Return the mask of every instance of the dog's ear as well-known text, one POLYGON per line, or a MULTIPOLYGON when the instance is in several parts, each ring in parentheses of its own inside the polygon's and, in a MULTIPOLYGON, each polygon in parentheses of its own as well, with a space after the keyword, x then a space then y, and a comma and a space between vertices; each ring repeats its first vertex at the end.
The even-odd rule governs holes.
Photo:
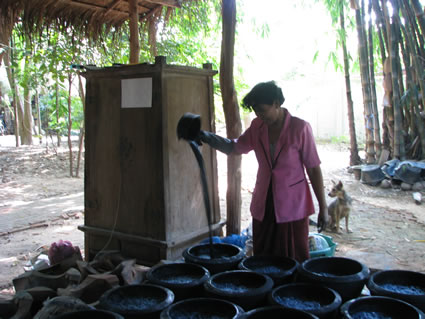
POLYGON ((334 185, 337 183, 333 180, 330 181, 334 184, 332 185, 334 185))
POLYGON ((339 189, 342 189, 343 187, 343 185, 341 181, 339 181, 337 185, 338 190, 339 189))

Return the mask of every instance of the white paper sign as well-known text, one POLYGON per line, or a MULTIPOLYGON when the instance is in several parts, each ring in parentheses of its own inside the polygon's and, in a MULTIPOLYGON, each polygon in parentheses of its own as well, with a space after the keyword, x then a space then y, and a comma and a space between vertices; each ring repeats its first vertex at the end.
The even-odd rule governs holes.
POLYGON ((152 78, 135 78, 131 79, 121 79, 121 108, 148 108, 152 107, 152 78))

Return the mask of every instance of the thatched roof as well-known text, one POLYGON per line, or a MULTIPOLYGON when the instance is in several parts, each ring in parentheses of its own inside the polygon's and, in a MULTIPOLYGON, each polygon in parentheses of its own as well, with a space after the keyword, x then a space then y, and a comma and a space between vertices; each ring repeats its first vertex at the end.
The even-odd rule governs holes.
MULTIPOLYGON (((0 33, 6 33, 10 27, 12 17, 22 17, 22 23, 26 31, 31 32, 35 32, 47 26, 67 27, 71 26, 78 31, 91 38, 95 38, 111 28, 118 29, 129 19, 130 12, 129 7, 130 0, 0 0, 0 33)), ((180 7, 183 0, 137 0, 137 11, 141 22, 147 22, 154 17, 160 15, 163 7, 173 8, 180 7)))

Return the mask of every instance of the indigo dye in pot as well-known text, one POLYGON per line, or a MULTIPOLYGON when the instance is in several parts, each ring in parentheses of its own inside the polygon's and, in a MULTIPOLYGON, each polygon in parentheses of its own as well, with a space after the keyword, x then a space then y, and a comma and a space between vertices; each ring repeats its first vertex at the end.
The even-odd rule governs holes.
POLYGON ((425 313, 425 274, 417 272, 405 270, 383 270, 375 272, 371 275, 367 283, 367 286, 372 295, 392 297, 398 299, 403 300, 417 307, 425 313))
POLYGON ((300 282, 306 282, 319 284, 333 289, 340 294, 343 302, 360 296, 362 290, 369 277, 369 269, 363 264, 353 259, 342 257, 319 257, 304 261, 299 267, 297 281, 300 282))
POLYGON ((251 310, 241 315, 238 319, 277 319, 286 318, 309 319, 314 319, 318 318, 318 317, 310 313, 303 311, 295 309, 288 308, 284 308, 279 306, 265 306, 267 307, 262 307, 251 310))
POLYGON ((237 304, 246 310, 265 305, 267 295, 271 290, 273 286, 273 280, 268 276, 250 271, 235 270, 214 274, 209 280, 205 282, 204 287, 206 295, 214 298, 218 298, 228 300, 237 304))
POLYGON ((424 313, 410 304, 398 299, 388 297, 376 296, 369 296, 365 297, 361 297, 350 300, 341 305, 340 312, 344 319, 370 319, 374 318, 383 319, 389 318, 394 319, 424 319, 425 317, 424 313))
POLYGON ((154 318, 158 316, 160 312, 174 301, 174 293, 167 288, 161 286, 150 284, 144 284, 142 285, 136 285, 120 286, 109 290, 104 293, 99 300, 99 304, 98 308, 118 313, 127 318, 137 318, 143 316, 143 318, 154 318))
POLYGON ((321 285, 306 283, 292 283, 290 284, 282 285, 274 289, 269 296, 269 303, 273 305, 279 305, 286 308, 290 308, 309 312, 320 318, 334 318, 342 302, 340 295, 335 291, 325 286, 321 285))
POLYGON ((146 276, 149 282, 155 284, 171 289, 175 295, 175 300, 179 300, 196 297, 203 293, 203 283, 210 278, 210 272, 204 267, 200 265, 188 263, 171 263, 169 264, 162 264, 152 267, 148 272, 146 276))
POLYGON ((213 243, 212 247, 214 258, 210 258, 209 252, 210 248, 210 244, 198 244, 190 247, 183 251, 183 257, 187 263, 192 263, 203 266, 209 270, 211 274, 214 274, 230 270, 236 269, 238 265, 245 255, 243 250, 239 247, 235 245, 231 244, 223 243, 213 243))
POLYGON ((194 298, 190 299, 186 299, 178 302, 171 305, 161 312, 160 318, 163 319, 199 319, 222 319, 239 318, 238 316, 243 313, 243 309, 235 304, 225 300, 212 298, 194 298))
POLYGON ((276 301, 283 306, 287 308, 293 308, 306 311, 311 310, 316 310, 320 309, 321 305, 320 302, 306 300, 302 298, 288 297, 276 297, 276 301))
POLYGON ((123 319, 123 316, 119 315, 119 314, 108 311, 102 310, 88 310, 86 311, 77 311, 71 312, 55 317, 55 319, 123 319))
POLYGON ((249 270, 270 276, 274 282, 274 286, 276 287, 280 285, 288 283, 293 282, 295 277, 298 266, 298 262, 294 259, 288 257, 272 256, 251 256, 243 259, 239 264, 238 268, 242 270, 249 270))
POLYGON ((425 291, 420 287, 414 286, 401 285, 393 284, 384 284, 380 286, 386 290, 388 290, 395 293, 413 295, 424 295, 425 291))

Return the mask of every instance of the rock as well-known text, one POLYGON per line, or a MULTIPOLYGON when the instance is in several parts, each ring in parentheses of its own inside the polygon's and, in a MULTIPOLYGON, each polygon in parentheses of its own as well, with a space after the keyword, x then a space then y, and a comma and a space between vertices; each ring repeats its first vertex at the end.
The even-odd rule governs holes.
POLYGON ((112 288, 119 286, 119 280, 116 275, 108 274, 99 274, 97 275, 90 275, 82 282, 77 286, 73 286, 71 285, 64 289, 60 288, 58 290, 58 294, 62 296, 70 296, 78 298, 85 302, 89 304, 95 302, 100 298, 103 293, 112 288))
POLYGON ((1 298, 0 301, 0 317, 3 318, 9 318, 13 316, 16 312, 18 308, 17 302, 16 304, 13 299, 5 299, 1 298))
POLYGON ((401 189, 405 191, 411 190, 412 189, 412 185, 404 182, 402 183, 401 184, 401 189))
POLYGON ((380 187, 384 189, 387 189, 392 188, 392 185, 390 180, 386 179, 385 179, 380 183, 380 187))
POLYGON ((422 193, 416 192, 412 194, 416 204, 419 205, 421 204, 422 198, 421 194, 422 193))
POLYGON ((33 317, 43 306, 43 304, 47 299, 56 297, 57 295, 56 291, 46 287, 36 287, 28 289, 24 291, 27 292, 32 296, 33 300, 33 302, 31 308, 31 317, 33 317))
POLYGON ((14 278, 12 282, 16 291, 19 291, 41 286, 49 288, 55 290, 59 288, 64 288, 68 286, 71 282, 73 283, 80 280, 80 275, 79 271, 74 268, 69 268, 66 272, 62 272, 58 264, 47 269, 40 271, 32 271, 24 273, 19 276, 14 278))
POLYGON ((412 187, 412 191, 418 192, 423 190, 425 187, 422 182, 416 182, 412 187))
POLYGON ((48 319, 53 318, 66 313, 82 310, 93 310, 94 308, 88 305, 79 299, 74 297, 66 296, 59 296, 48 300, 45 302, 43 307, 34 317, 34 319, 48 319))
POLYGON ((14 301, 17 305, 17 312, 10 318, 13 319, 28 319, 32 318, 31 312, 31 308, 33 303, 33 297, 29 293, 25 291, 20 291, 22 292, 17 292, 15 296, 14 297, 14 301))

